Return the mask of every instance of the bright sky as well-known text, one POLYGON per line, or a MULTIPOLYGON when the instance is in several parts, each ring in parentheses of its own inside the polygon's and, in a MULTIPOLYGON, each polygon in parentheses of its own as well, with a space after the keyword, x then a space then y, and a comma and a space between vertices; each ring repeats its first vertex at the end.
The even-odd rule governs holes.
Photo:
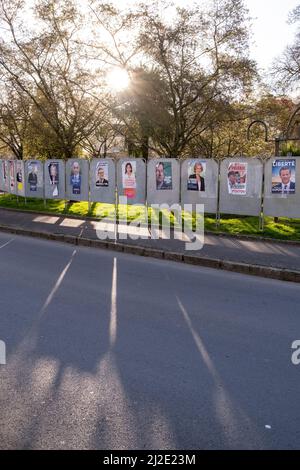
POLYGON ((300 2, 300 0, 244 0, 250 12, 250 15, 253 19, 253 41, 256 43, 252 45, 251 50, 253 57, 257 61, 260 68, 268 68, 271 64, 275 57, 281 54, 287 44, 292 42, 296 30, 295 25, 291 25, 287 24, 288 15, 300 2))
MULTIPOLYGON (((295 25, 291 25, 287 24, 288 15, 300 2, 300 0, 244 0, 247 8, 249 9, 250 15, 253 19, 253 28, 252 26, 253 37, 251 47, 251 54, 258 64, 259 68, 266 69, 270 66, 275 57, 281 54, 287 44, 292 42, 296 28, 295 25)), ((181 6, 194 3, 202 4, 207 0, 172 0, 177 4, 181 6)), ((119 6, 131 6, 138 0, 111 0, 119 6)))
MULTIPOLYGON (((251 47, 251 55, 257 61, 259 68, 267 70, 271 65, 273 60, 282 53, 288 43, 292 43, 297 26, 287 24, 288 15, 300 2, 300 0, 244 0, 246 6, 249 10, 250 15, 253 19, 252 31, 253 35, 251 47)), ((121 7, 132 6, 140 0, 107 0, 121 7)), ((207 0, 171 0, 176 4, 183 6, 194 3, 198 4, 207 3, 207 0)), ((27 4, 31 4, 33 0, 26 0, 27 4)), ((141 0, 142 1, 152 3, 152 0, 141 0)))

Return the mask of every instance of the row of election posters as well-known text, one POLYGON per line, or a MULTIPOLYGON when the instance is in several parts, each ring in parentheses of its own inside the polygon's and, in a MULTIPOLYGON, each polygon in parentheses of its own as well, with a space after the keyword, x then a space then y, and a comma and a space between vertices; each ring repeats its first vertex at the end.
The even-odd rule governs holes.
MULTIPOLYGON (((60 160, 56 161, 47 161, 43 164, 40 160, 28 160, 24 161, 12 160, 1 160, 2 191, 14 192, 15 186, 18 185, 19 193, 23 188, 23 184, 26 183, 27 192, 34 197, 44 185, 48 187, 48 197, 59 198, 65 197, 64 190, 59 188, 65 185, 70 187, 70 193, 74 196, 79 196, 86 191, 83 190, 87 185, 87 180, 88 174, 87 169, 88 161, 81 159, 72 159, 67 162, 67 180, 65 181, 64 163, 60 160)), ((122 194, 130 199, 135 198, 137 190, 137 164, 141 162, 137 160, 126 160, 121 163, 121 175, 120 182, 124 191, 122 194)), ((89 185, 94 187, 94 189, 107 188, 111 186, 115 187, 115 176, 111 179, 109 173, 109 165, 113 163, 111 159, 96 161, 94 167, 94 174, 90 175, 91 179, 89 185)), ((159 191, 172 190, 174 186, 173 177, 172 162, 157 162, 155 166, 155 189, 159 191)), ((206 164, 203 160, 189 163, 187 189, 194 191, 205 191, 205 185, 204 181, 206 164)), ((174 183, 178 186, 178 180, 174 183)))
MULTIPOLYGON (((296 159, 275 159, 272 164, 272 178, 271 193, 294 194, 296 190, 295 174, 296 166, 296 159)), ((228 166, 227 178, 228 188, 228 194, 246 195, 247 191, 247 162, 231 162, 228 166)), ((5 189, 14 189, 16 184, 20 192, 24 184, 22 162, 13 160, 2 160, 2 171, 5 189)), ((205 192, 206 161, 202 160, 188 162, 187 183, 187 190, 205 192)), ((125 195, 129 198, 135 198, 137 183, 136 161, 127 161, 122 163, 122 185, 125 195)), ((60 180, 66 178, 61 169, 61 162, 50 162, 45 165, 46 172, 45 178, 50 186, 52 197, 59 197, 60 180)), ((157 190, 173 190, 172 162, 161 162, 156 164, 155 170, 157 190)), ((28 170, 27 181, 30 192, 35 193, 43 184, 43 170, 41 161, 28 161, 27 166, 28 170)), ((87 161, 76 160, 72 163, 70 173, 70 183, 73 195, 81 195, 83 182, 81 165, 87 161)), ((95 188, 109 187, 108 161, 99 161, 96 165, 94 179, 95 188)), ((110 182, 115 186, 115 180, 110 182)))
MULTIPOLYGON (((180 163, 177 159, 152 159, 146 164, 143 159, 123 158, 117 161, 110 158, 89 160, 75 158, 67 160, 47 160, 43 162, 39 160, 0 160, 0 190, 21 196, 51 199, 66 199, 70 200, 115 203, 116 191, 119 196, 126 196, 129 204, 143 203, 147 200, 148 204, 159 203, 195 203, 200 202, 205 204, 206 211, 214 213, 217 209, 218 190, 220 186, 220 211, 226 213, 260 214, 261 208, 261 199, 263 188, 263 175, 265 171, 264 186, 264 194, 267 201, 266 208, 274 198, 290 199, 297 199, 297 171, 296 158, 285 157, 270 159, 266 164, 265 168, 258 158, 225 158, 220 165, 212 159, 197 158, 184 160, 180 163)), ((276 210, 273 205, 270 210, 276 210)), ((282 207, 285 203, 281 202, 282 207)))

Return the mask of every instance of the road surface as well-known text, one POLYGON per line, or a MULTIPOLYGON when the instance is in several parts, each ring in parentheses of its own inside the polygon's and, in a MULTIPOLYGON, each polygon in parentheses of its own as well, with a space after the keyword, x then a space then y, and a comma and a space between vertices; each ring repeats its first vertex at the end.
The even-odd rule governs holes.
POLYGON ((300 367, 291 363, 291 343, 300 337, 300 285, 113 252, 81 247, 0 233, 0 339, 6 342, 7 365, 0 365, 0 448, 7 449, 258 449, 300 448, 300 367))

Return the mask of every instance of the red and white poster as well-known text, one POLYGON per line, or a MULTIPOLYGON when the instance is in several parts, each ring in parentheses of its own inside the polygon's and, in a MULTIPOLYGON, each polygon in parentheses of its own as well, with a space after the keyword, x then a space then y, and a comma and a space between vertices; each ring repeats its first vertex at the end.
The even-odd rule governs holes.
POLYGON ((231 194, 246 195, 247 177, 247 163, 243 162, 231 162, 228 167, 227 177, 228 189, 228 193, 231 194))

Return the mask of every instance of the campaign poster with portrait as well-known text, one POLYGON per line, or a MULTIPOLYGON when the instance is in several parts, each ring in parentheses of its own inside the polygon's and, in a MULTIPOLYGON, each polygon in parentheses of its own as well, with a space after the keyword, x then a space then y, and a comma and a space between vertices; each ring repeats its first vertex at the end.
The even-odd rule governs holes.
POLYGON ((105 162, 101 161, 96 164, 95 173, 95 184, 96 188, 107 187, 109 186, 108 165, 108 162, 105 162))
POLYGON ((247 183, 247 163, 243 162, 231 162, 228 166, 227 179, 228 189, 228 193, 234 195, 246 195, 247 183))
POLYGON ((74 160, 72 164, 70 174, 70 183, 72 190, 72 194, 75 195, 79 195, 81 194, 81 190, 82 178, 80 162, 78 160, 74 160))
POLYGON ((47 172, 46 177, 48 177, 49 186, 50 186, 51 195, 54 197, 58 197, 59 195, 59 180, 60 176, 59 171, 59 163, 57 162, 51 162, 47 164, 47 172))
POLYGON ((156 189, 159 190, 172 190, 172 163, 170 162, 158 162, 155 167, 156 185, 156 189))
POLYGON ((4 192, 4 188, 3 173, 3 161, 1 158, 0 163, 0 191, 3 192, 4 192))
POLYGON ((24 179, 25 195, 26 197, 41 198, 44 196, 44 166, 41 160, 27 160, 23 163, 25 164, 24 179))
POLYGON ((136 196, 136 162, 131 160, 132 161, 124 161, 122 164, 122 183, 124 194, 128 198, 135 198, 136 196))
POLYGON ((40 186, 39 182, 40 178, 39 171, 39 166, 38 162, 34 161, 32 161, 28 163, 28 180, 27 180, 30 192, 36 192, 38 188, 38 186, 40 186))
POLYGON ((201 160, 193 160, 188 162, 188 171, 187 190, 192 191, 205 191, 205 178, 206 166, 206 162, 201 160))
POLYGON ((24 188, 24 178, 22 162, 21 161, 17 161, 16 164, 16 177, 17 189, 18 193, 22 193, 24 188))
POLYGON ((10 191, 11 193, 15 193, 16 192, 15 185, 15 170, 14 161, 9 161, 9 175, 10 187, 10 191))
POLYGON ((272 179, 271 194, 295 194, 296 190, 296 182, 295 178, 296 170, 296 159, 277 159, 272 161, 272 179))
POLYGON ((3 160, 2 163, 3 184, 4 190, 5 192, 9 192, 9 161, 7 160, 3 160))

